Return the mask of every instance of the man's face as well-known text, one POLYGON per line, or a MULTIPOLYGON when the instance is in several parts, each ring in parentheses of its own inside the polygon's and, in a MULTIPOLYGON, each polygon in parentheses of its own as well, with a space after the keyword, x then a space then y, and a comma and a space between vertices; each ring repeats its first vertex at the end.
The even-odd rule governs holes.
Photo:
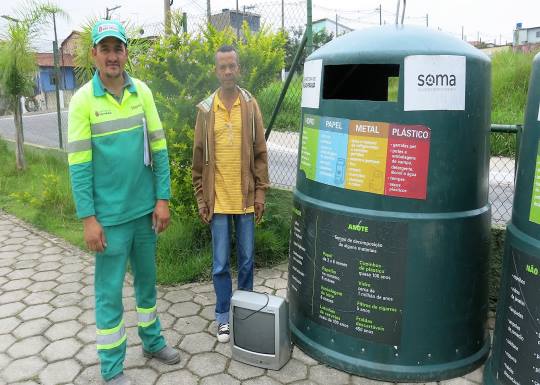
POLYGON ((226 90, 230 90, 235 88, 240 73, 240 69, 236 52, 232 51, 228 52, 217 52, 216 57, 216 75, 219 81, 222 88, 226 90))
POLYGON ((127 47, 119 40, 113 37, 107 37, 98 43, 92 50, 92 54, 97 68, 101 74, 108 78, 116 78, 121 77, 128 57, 127 47))

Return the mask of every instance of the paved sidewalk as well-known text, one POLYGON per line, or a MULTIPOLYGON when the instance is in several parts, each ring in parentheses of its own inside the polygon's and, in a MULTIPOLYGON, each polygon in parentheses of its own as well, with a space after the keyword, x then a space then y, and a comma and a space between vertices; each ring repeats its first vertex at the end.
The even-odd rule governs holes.
MULTIPOLYGON (((95 328, 93 286, 93 257, 61 240, 39 231, 17 219, 0 211, 0 385, 7 384, 69 384, 84 385, 101 383, 95 344, 95 328)), ((137 385, 224 385, 243 384, 247 385, 312 384, 316 385, 363 384, 375 385, 384 383, 353 376, 318 363, 294 347, 293 357, 281 371, 265 370, 231 361, 229 345, 216 343, 213 318, 215 298, 211 283, 203 283, 159 288, 158 308, 165 335, 169 343, 181 350, 182 359, 180 364, 173 366, 162 365, 142 357, 140 340, 137 335, 134 293, 130 284, 124 290, 125 319, 127 327, 128 345, 125 367, 127 373, 137 380, 137 385)), ((256 271, 255 290, 286 296, 287 264, 256 271)), ((480 384, 482 380, 481 368, 463 377, 440 383, 445 385, 480 384)))

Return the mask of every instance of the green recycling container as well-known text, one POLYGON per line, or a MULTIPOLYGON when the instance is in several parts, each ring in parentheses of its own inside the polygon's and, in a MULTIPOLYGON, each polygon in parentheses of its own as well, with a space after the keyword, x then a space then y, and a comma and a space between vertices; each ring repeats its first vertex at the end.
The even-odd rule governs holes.
POLYGON ((302 89, 302 125, 290 239, 288 293, 290 304, 290 324, 293 340, 305 353, 326 364, 357 375, 388 381, 430 381, 455 377, 471 371, 482 364, 489 352, 489 337, 486 326, 488 303, 487 275, 490 234, 490 208, 488 197, 491 62, 488 57, 467 43, 445 34, 424 28, 405 26, 384 26, 349 33, 332 41, 311 54, 305 62, 302 89))
POLYGON ((484 383, 489 384, 507 384, 512 385, 523 384, 540 385, 540 202, 540 55, 535 55, 529 88, 524 127, 521 139, 514 197, 512 217, 507 226, 501 284, 497 306, 496 323, 492 353, 484 371, 484 383))

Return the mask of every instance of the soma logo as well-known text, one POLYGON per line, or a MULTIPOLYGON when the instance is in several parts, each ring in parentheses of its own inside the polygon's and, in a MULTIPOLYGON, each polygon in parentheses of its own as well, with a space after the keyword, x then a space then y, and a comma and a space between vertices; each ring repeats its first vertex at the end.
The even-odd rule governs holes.
POLYGON ((417 78, 417 86, 422 87, 426 86, 429 87, 456 87, 456 76, 453 74, 419 74, 417 78))

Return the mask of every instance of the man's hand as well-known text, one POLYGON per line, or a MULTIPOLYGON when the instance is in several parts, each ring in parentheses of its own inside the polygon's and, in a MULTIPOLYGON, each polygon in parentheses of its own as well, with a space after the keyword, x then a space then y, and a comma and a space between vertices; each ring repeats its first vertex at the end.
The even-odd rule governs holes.
POLYGON ((97 252, 103 252, 107 246, 105 234, 101 225, 97 220, 95 216, 91 216, 83 219, 84 231, 84 239, 89 250, 97 252))
POLYGON ((255 202, 254 204, 254 208, 255 214, 256 224, 259 224, 262 219, 265 209, 264 204, 255 202))
POLYGON ((202 207, 200 208, 199 209, 199 216, 200 218, 203 223, 208 224, 210 223, 208 219, 208 217, 209 211, 207 207, 202 207))
POLYGON ((153 228, 156 234, 160 233, 165 230, 168 226, 170 221, 170 215, 168 205, 168 200, 158 200, 155 207, 152 218, 153 228))

